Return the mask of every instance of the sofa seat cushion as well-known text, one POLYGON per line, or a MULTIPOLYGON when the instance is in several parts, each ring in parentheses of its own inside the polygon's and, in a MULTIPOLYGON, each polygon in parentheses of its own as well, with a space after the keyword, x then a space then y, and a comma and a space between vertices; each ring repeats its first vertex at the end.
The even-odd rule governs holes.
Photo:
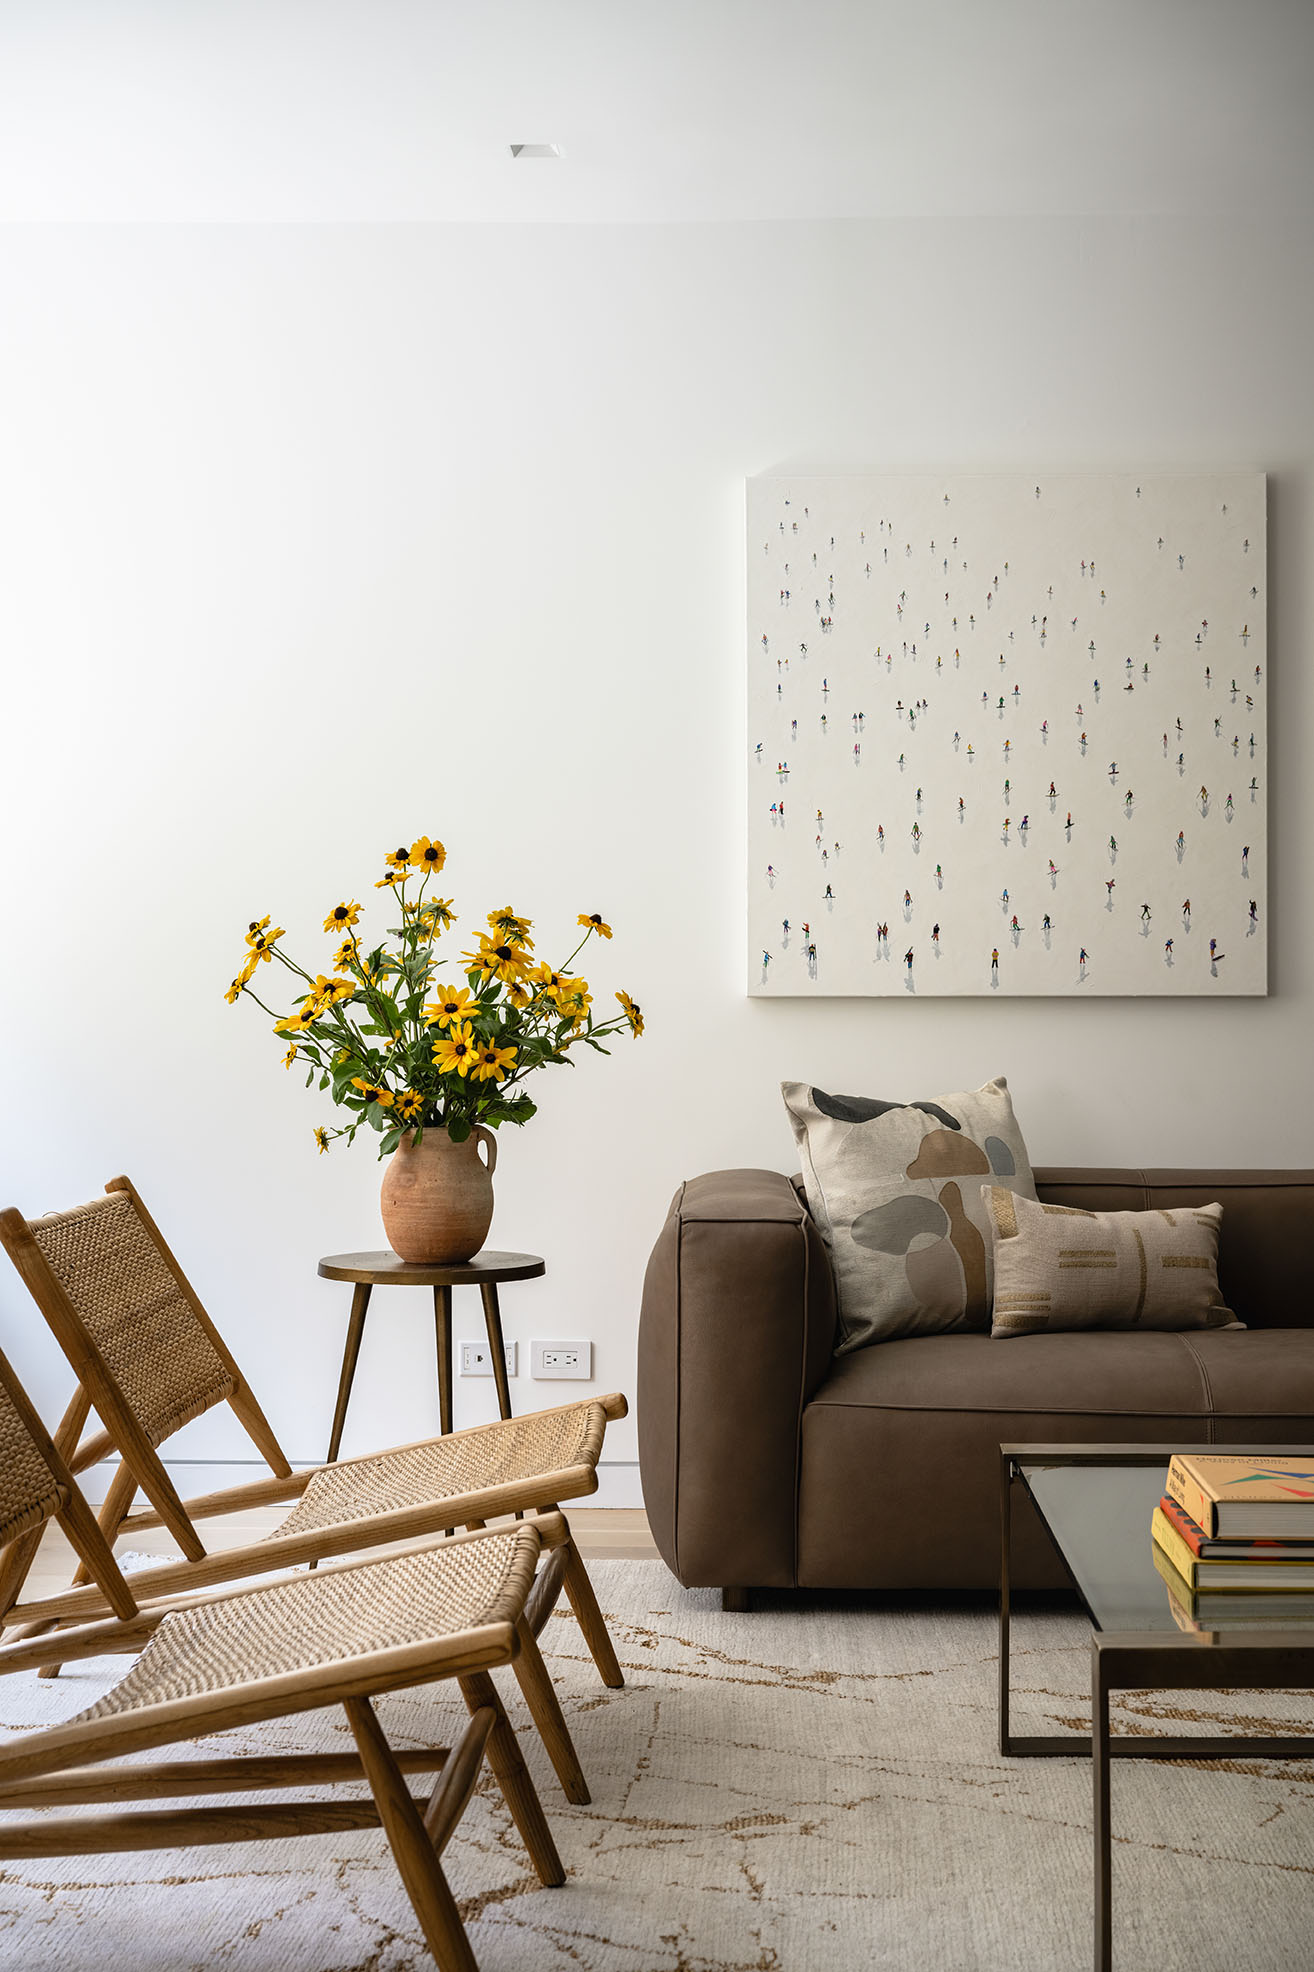
MULTIPOLYGON (((1211 1333, 1068 1333, 1019 1336, 1003 1347, 988 1336, 961 1334, 893 1340, 840 1358, 803 1413, 799 1517, 799 1581, 816 1586, 991 1588, 998 1580, 998 1447, 1001 1442, 1295 1444, 1314 1440, 1314 1331, 1252 1329, 1211 1333)), ((1021 1513, 1017 1525, 1019 1586, 1052 1586, 1066 1579, 1033 1515, 1021 1513)))
POLYGON ((988 1337, 962 1334, 899 1339, 839 1358, 813 1398, 813 1403, 943 1411, 1129 1416, 1170 1413, 1203 1416, 1314 1413, 1314 1330, 1257 1330, 1209 1332, 1067 1332, 1014 1337, 1003 1350, 988 1337))

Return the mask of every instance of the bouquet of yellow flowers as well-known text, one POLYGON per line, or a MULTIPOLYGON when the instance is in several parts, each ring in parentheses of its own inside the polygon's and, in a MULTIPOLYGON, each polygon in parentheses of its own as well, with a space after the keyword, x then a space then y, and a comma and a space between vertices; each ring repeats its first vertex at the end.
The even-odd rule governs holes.
POLYGON ((274 1019, 274 1031, 287 1041, 286 1068, 303 1059, 308 1064, 307 1087, 316 1080, 351 1117, 350 1123, 313 1132, 322 1152, 334 1137, 353 1138, 363 1122, 381 1134, 380 1158, 393 1151, 408 1132, 418 1144, 426 1126, 446 1128, 453 1142, 465 1141, 474 1125, 525 1124, 536 1112, 534 1101, 514 1087, 536 1068, 572 1061, 571 1050, 583 1044, 607 1054, 603 1039, 625 1029, 636 1039, 645 1027, 640 1009, 624 990, 616 993, 620 1014, 595 1020, 589 981, 569 970, 590 937, 611 939, 612 929, 596 914, 579 914, 583 935, 561 967, 535 961, 531 921, 506 908, 488 913, 489 932, 477 934, 477 948, 460 954, 461 987, 440 983, 439 974, 457 969, 438 955, 439 941, 457 919, 451 901, 428 891, 447 859, 444 845, 425 836, 385 855, 385 872, 374 887, 394 894, 401 921, 379 945, 366 948, 359 926, 361 906, 353 901, 338 902, 324 919, 324 932, 340 938, 329 972, 308 972, 280 944, 286 933, 267 917, 248 926, 244 963, 224 997, 232 1004, 244 993, 274 1019), (276 1014, 252 988, 261 964, 279 964, 305 984, 288 1014, 276 1014))

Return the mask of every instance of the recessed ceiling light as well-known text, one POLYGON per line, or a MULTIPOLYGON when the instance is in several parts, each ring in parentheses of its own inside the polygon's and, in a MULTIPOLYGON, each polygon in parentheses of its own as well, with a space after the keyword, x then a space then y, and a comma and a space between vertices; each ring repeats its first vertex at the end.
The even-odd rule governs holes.
POLYGON ((509 147, 512 158, 558 158, 564 155, 562 147, 556 144, 538 143, 513 143, 509 147))

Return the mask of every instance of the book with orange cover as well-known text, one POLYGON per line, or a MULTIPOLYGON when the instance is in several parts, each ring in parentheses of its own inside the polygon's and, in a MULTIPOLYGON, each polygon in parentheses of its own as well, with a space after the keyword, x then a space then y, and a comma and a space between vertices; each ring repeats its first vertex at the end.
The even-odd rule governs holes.
POLYGON ((1270 1460, 1257 1455, 1199 1453, 1172 1455, 1165 1491, 1179 1503, 1209 1538, 1244 1536, 1279 1538, 1314 1538, 1314 1456, 1277 1457, 1270 1460))
POLYGON ((1268 1536, 1236 1536, 1223 1540, 1211 1538, 1177 1501, 1165 1494, 1159 1502, 1160 1508, 1196 1558, 1244 1560, 1263 1558, 1274 1560, 1314 1560, 1314 1539, 1305 1540, 1268 1536))

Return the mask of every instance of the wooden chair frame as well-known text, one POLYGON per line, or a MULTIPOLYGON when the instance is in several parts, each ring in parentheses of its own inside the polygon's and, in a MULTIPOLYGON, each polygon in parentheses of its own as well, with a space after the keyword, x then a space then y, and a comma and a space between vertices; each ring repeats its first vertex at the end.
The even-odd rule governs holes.
MULTIPOLYGON (((541 1546, 559 1552, 567 1537, 561 1516, 546 1516, 509 1530, 518 1545, 507 1614, 471 1630, 350 1656, 283 1677, 265 1676, 189 1697, 165 1699, 140 1709, 47 1728, 0 1747, 0 1810, 58 1808, 76 1804, 156 1800, 366 1779, 370 1793, 359 1798, 123 1811, 64 1819, 48 1816, 0 1825, 0 1858, 130 1851, 382 1827, 427 1942, 442 1972, 477 1972, 476 1961, 440 1861, 487 1759, 541 1883, 557 1887, 566 1876, 517 1740, 488 1671, 516 1659, 525 1641, 524 1611, 541 1546), (341 1702, 357 1745, 357 1754, 297 1754, 104 1765, 119 1756, 341 1702), (383 1734, 371 1702, 382 1693, 455 1678, 471 1716, 457 1745, 394 1753, 383 1734), (437 1773, 428 1796, 411 1795, 407 1773, 437 1773)), ((156 1608, 0 1647, 0 1672, 142 1647, 172 1612, 156 1608)), ((357 1558, 298 1581, 298 1591, 314 1597, 333 1576, 384 1561, 357 1558)), ((261 1592, 259 1586, 193 1600, 192 1606, 239 1613, 243 1600, 261 1592)), ((503 1536, 476 1532, 433 1543, 425 1551, 447 1558, 462 1544, 503 1536)), ((104 1562, 93 1537, 87 1553, 104 1562)))

